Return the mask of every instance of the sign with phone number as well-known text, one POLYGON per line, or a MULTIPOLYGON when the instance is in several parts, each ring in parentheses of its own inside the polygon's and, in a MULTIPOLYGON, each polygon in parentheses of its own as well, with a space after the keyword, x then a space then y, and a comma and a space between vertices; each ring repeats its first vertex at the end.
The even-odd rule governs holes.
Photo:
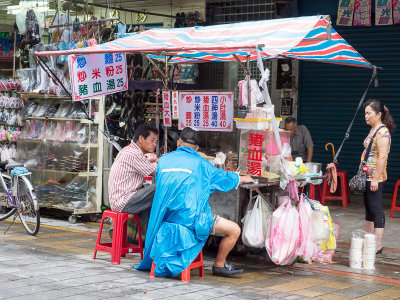
POLYGON ((179 92, 179 131, 186 127, 194 127, 201 131, 222 131, 231 132, 233 129, 233 113, 234 101, 232 92, 179 92))

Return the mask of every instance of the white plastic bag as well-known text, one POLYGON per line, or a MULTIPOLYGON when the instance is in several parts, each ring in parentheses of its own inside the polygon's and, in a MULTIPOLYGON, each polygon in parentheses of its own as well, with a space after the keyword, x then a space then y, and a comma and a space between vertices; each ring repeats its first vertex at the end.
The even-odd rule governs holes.
POLYGON ((273 211, 270 205, 260 196, 258 196, 261 202, 262 214, 262 225, 264 237, 264 242, 266 238, 269 238, 270 231, 270 227, 273 211))
POLYGON ((266 249, 273 263, 280 265, 289 265, 293 263, 297 257, 297 251, 299 244, 300 233, 299 230, 299 214, 295 206, 293 207, 289 198, 275 210, 272 216, 270 230, 270 236, 266 241, 266 249))
POLYGON ((265 240, 263 230, 263 215, 261 205, 260 197, 257 198, 252 209, 249 209, 254 201, 250 200, 247 211, 245 216, 242 220, 243 225, 244 223, 242 234, 242 240, 245 245, 252 247, 256 247, 259 248, 264 246, 265 240))

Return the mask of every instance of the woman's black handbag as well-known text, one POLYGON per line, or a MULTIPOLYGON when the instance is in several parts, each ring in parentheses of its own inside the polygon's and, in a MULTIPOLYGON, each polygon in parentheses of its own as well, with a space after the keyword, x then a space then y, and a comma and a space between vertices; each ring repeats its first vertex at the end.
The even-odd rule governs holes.
POLYGON ((366 162, 369 156, 373 141, 379 130, 385 126, 380 126, 376 131, 372 137, 369 144, 363 161, 356 175, 351 179, 349 183, 349 187, 350 191, 363 192, 365 192, 366 188, 366 172, 365 168, 366 166, 366 162))

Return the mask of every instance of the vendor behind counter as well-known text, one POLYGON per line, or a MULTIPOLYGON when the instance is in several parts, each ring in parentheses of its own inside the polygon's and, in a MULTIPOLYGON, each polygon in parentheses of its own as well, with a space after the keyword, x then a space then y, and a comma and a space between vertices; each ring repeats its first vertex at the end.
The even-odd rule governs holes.
POLYGON ((293 117, 289 117, 285 119, 285 130, 290 131, 290 145, 292 150, 291 154, 294 161, 297 157, 301 157, 303 160, 303 162, 312 162, 313 151, 314 145, 309 131, 305 125, 297 125, 297 120, 293 117))

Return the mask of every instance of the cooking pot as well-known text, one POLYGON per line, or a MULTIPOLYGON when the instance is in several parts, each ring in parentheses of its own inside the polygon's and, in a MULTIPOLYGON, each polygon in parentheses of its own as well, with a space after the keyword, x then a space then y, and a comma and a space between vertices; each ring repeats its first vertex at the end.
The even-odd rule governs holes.
POLYGON ((321 170, 322 164, 320 163, 310 162, 305 163, 306 167, 307 165, 308 171, 311 174, 319 174, 321 170))

